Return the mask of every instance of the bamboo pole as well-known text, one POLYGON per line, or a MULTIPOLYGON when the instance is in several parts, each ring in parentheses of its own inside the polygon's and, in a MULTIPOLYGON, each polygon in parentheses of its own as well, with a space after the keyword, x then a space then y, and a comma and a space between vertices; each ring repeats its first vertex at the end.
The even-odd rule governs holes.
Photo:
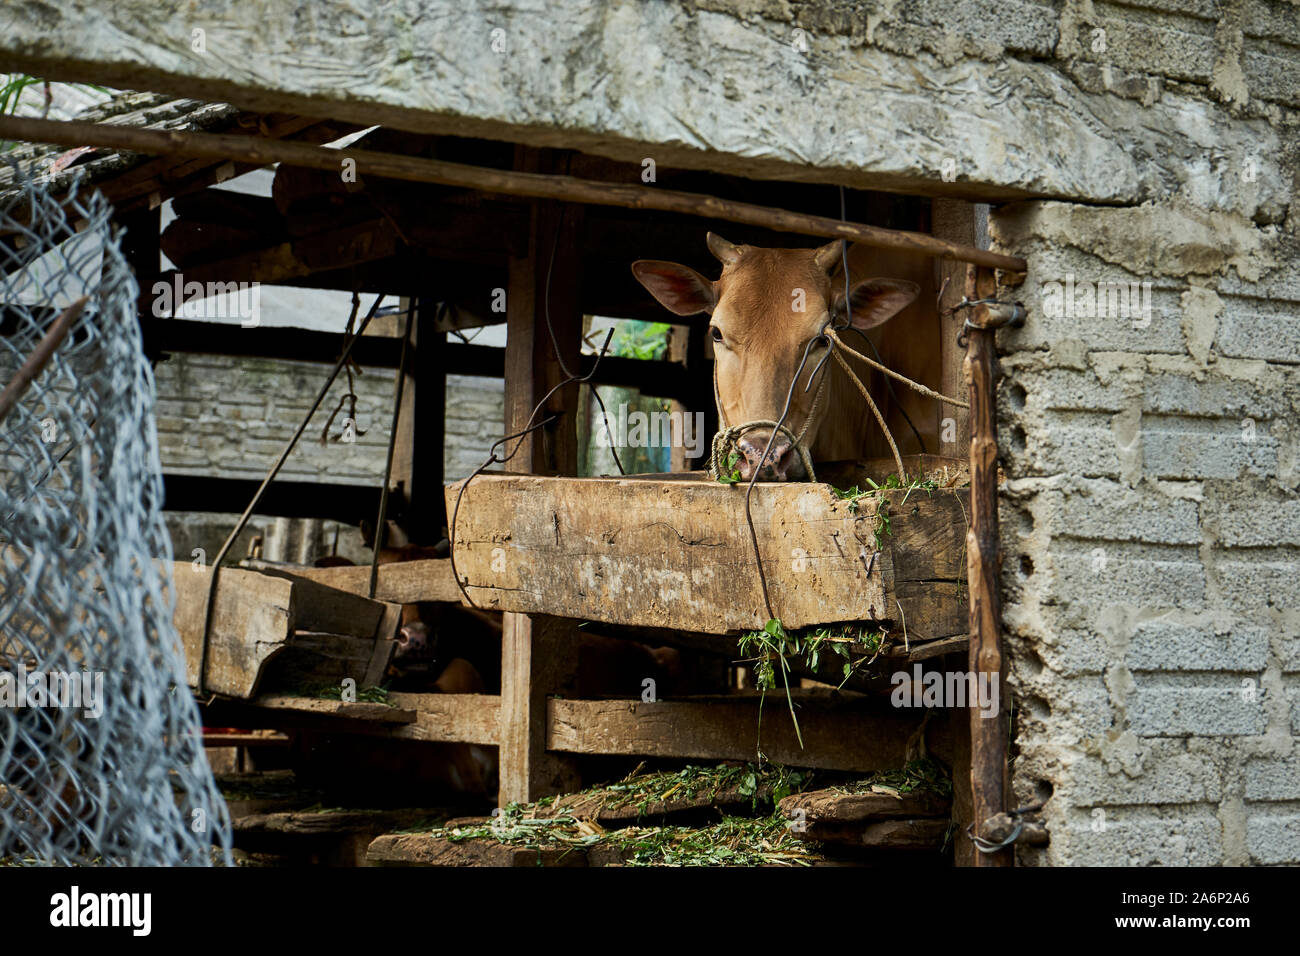
MULTIPOLYGON (((994 396, 995 352, 995 330, 967 327, 967 352, 963 369, 969 387, 970 411, 971 524, 967 534, 970 636, 969 669, 982 680, 997 681, 999 708, 994 717, 982 717, 978 707, 970 707, 971 761, 971 786, 976 835, 989 840, 985 823, 1005 810, 1007 743, 1006 690, 1001 640, 1000 579, 1001 559, 997 504, 997 438, 994 396)), ((969 298, 978 299, 993 297, 997 287, 991 270, 971 267, 969 298)), ((977 852, 973 858, 975 867, 1013 866, 1013 852, 1009 848, 990 853, 977 852)))
POLYGON ((365 150, 325 148, 296 142, 237 135, 158 130, 78 121, 53 121, 9 116, 0 118, 0 139, 105 147, 158 155, 177 155, 269 165, 277 163, 338 172, 344 159, 355 160, 357 174, 544 199, 637 209, 650 209, 725 220, 786 232, 845 240, 879 248, 897 249, 1012 271, 1027 271, 1025 260, 913 232, 899 231, 723 199, 707 195, 644 186, 579 179, 571 176, 503 170, 365 150))

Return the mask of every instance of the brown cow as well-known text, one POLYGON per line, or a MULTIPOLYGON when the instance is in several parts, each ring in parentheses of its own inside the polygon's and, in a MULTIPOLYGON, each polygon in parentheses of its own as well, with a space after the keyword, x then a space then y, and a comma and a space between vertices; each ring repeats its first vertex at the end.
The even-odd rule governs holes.
MULTIPOLYGON (((829 316, 839 325, 845 321, 845 285, 839 240, 815 249, 778 249, 736 245, 709 232, 708 247, 724 266, 718 280, 710 280, 683 264, 645 259, 633 263, 633 274, 660 303, 679 316, 707 313, 714 350, 717 397, 723 422, 732 426, 759 420, 778 421, 806 346, 820 334, 829 316)), ((793 434, 800 435, 814 462, 871 457, 863 437, 878 430, 868 406, 838 364, 829 360, 810 388, 805 387, 825 352, 825 344, 813 345, 784 422, 793 434)), ((916 282, 871 276, 870 264, 884 258, 864 246, 849 249, 851 325, 861 331, 877 327, 912 304, 920 290, 916 282)), ((767 481, 806 478, 804 465, 785 433, 775 439, 759 476, 767 481)), ((737 440, 740 476, 749 480, 771 436, 771 427, 758 427, 744 432, 737 440)), ((869 385, 869 370, 850 356, 858 375, 869 385)), ((852 347, 863 349, 866 345, 859 337, 852 347)))

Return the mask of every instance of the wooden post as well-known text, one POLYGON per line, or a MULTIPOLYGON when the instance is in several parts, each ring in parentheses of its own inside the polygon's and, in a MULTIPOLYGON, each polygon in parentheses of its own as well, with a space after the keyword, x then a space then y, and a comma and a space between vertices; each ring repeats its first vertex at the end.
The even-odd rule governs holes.
MULTIPOLYGON (((972 803, 976 833, 982 837, 985 821, 1005 811, 1007 742, 1005 667, 1002 657, 1000 591, 1001 552, 998 529, 996 409, 995 404, 995 330, 968 328, 964 370, 969 389, 971 433, 970 454, 971 478, 971 525, 967 535, 970 637, 969 668, 983 679, 998 681, 1000 708, 995 717, 983 718, 975 707, 970 709, 972 803)), ((997 290, 993 270, 971 266, 967 296, 973 299, 992 297, 997 290)), ((1015 862, 1011 848, 992 853, 975 853, 974 866, 1010 866, 1015 862)))
POLYGON ((160 207, 132 212, 118 217, 118 222, 123 226, 122 251, 126 260, 136 277, 139 288, 137 306, 142 336, 142 352, 151 365, 156 364, 160 357, 157 332, 158 319, 154 317, 152 307, 154 298, 152 286, 161 269, 160 237, 161 225, 160 207))
POLYGON ((389 510, 400 514, 400 523, 413 543, 433 545, 441 537, 446 521, 443 487, 446 375, 446 333, 437 332, 433 301, 425 296, 417 299, 403 298, 403 307, 415 306, 410 318, 414 322, 406 369, 398 372, 406 375, 399 415, 390 490, 399 494, 399 508, 389 510))
MULTIPOLYGON (((974 204, 959 200, 935 199, 932 205, 932 233, 939 238, 953 242, 975 245, 976 239, 974 204)), ((966 316, 961 310, 946 317, 940 315, 939 326, 942 375, 938 389, 943 395, 957 396, 964 384, 962 365, 962 351, 956 342, 966 316)), ((940 442, 937 454, 958 457, 970 441, 970 413, 965 409, 944 404, 940 406, 939 436, 940 442)), ((965 263, 948 259, 934 259, 937 283, 935 288, 944 290, 939 299, 940 312, 955 306, 967 292, 967 267, 965 263)))
POLYGON ((689 402, 691 414, 703 413, 703 428, 701 437, 701 453, 698 457, 684 459, 685 470, 707 469, 711 451, 711 442, 719 427, 718 416, 712 388, 712 360, 709 355, 706 340, 707 323, 692 322, 687 329, 687 342, 685 360, 687 369, 695 385, 689 402))
MULTIPOLYGON (((969 290, 966 264, 948 259, 934 259, 935 290, 943 290, 939 298, 939 349, 941 357, 941 377, 938 390, 945 395, 956 396, 965 386, 963 367, 964 352, 957 342, 965 316, 959 311, 945 317, 942 312, 956 305, 969 290)), ((973 842, 966 838, 967 827, 974 821, 971 772, 970 733, 973 709, 952 709, 954 749, 952 771, 954 790, 952 812, 959 836, 954 845, 954 866, 975 866, 978 853, 973 842)), ((935 199, 931 205, 931 233, 948 241, 976 245, 975 206, 963 200, 935 199)), ((970 423, 968 410, 941 403, 939 413, 937 454, 958 457, 963 449, 969 449, 970 423)))
MULTIPOLYGON (((689 341, 689 328, 685 326, 673 326, 669 332, 668 347, 666 358, 670 361, 686 363, 689 341)), ((681 472, 689 469, 685 445, 685 441, 674 441, 670 449, 669 472, 681 472)), ((685 438, 693 408, 679 396, 673 398, 670 403, 670 412, 681 419, 683 425, 682 439, 685 438)))
MULTIPOLYGON (((534 406, 565 376, 551 342, 552 331, 568 369, 578 371, 582 317, 577 302, 581 274, 576 238, 580 209, 539 202, 532 205, 528 257, 510 259, 507 295, 507 339, 505 363, 505 435, 515 434, 527 427, 534 406)), ((579 778, 574 759, 546 752, 547 697, 562 690, 577 663, 573 622, 548 616, 506 613, 503 617, 499 804, 526 801, 576 788, 579 778)), ((538 414, 537 422, 554 413, 558 420, 524 437, 516 455, 503 467, 512 471, 554 475, 576 475, 578 386, 575 382, 557 391, 538 414)), ((515 165, 532 170, 553 164, 552 157, 521 147, 515 165)), ((514 451, 513 440, 503 451, 514 451)))

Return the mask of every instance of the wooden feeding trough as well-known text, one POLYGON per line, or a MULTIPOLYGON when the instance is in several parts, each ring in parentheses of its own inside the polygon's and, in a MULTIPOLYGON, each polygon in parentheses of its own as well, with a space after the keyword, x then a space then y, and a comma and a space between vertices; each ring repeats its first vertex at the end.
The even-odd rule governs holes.
POLYGON ((312 681, 353 679, 359 687, 377 684, 389 663, 400 618, 401 606, 373 600, 300 577, 223 567, 214 599, 212 619, 207 636, 207 655, 203 654, 205 610, 212 570, 177 561, 173 566, 172 580, 176 598, 174 621, 182 643, 190 686, 234 699, 251 700, 270 683, 283 687, 312 681), (207 660, 202 683, 198 682, 200 662, 207 660))
MULTIPOLYGON (((745 514, 745 486, 719 484, 700 473, 593 479, 487 474, 448 487, 447 509, 456 514, 453 561, 469 599, 479 606, 495 610, 566 616, 621 625, 678 629, 719 635, 763 628, 767 617, 745 514)), ((772 607, 787 630, 848 621, 887 621, 905 630, 911 645, 967 634, 964 574, 967 492, 959 489, 887 489, 845 501, 827 484, 761 483, 754 487, 750 508, 772 607)))

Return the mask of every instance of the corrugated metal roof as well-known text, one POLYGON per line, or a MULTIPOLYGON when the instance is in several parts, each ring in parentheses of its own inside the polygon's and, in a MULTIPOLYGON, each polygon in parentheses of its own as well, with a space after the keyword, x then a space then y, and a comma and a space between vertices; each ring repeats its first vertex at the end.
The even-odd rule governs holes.
MULTIPOLYGON (((67 146, 21 143, 0 155, 0 200, 14 194, 17 174, 13 164, 17 163, 26 175, 36 176, 37 181, 50 184, 56 190, 64 188, 75 170, 81 170, 86 182, 93 183, 113 178, 153 158, 147 155, 96 148, 78 156, 67 146)), ((239 112, 230 104, 210 103, 193 99, 177 99, 154 93, 125 92, 77 114, 78 120, 166 130, 208 130, 228 125, 239 112)), ((29 115, 40 115, 29 107, 20 112, 29 115)))

